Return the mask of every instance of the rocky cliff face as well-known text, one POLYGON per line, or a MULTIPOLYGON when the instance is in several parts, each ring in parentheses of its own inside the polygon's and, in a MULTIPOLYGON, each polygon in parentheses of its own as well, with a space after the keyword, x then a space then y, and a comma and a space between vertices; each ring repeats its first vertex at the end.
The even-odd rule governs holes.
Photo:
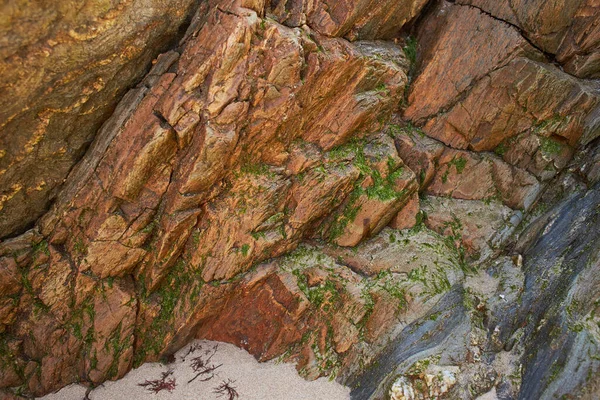
POLYGON ((354 398, 473 398, 491 391, 501 398, 548 398, 565 394, 593 398, 598 389, 598 297, 598 203, 600 109, 598 5, 592 0, 546 2, 426 1, 296 1, 212 0, 200 2, 131 1, 60 8, 18 8, 18 1, 6 4, 3 65, 2 150, 0 242, 0 387, 5 395, 44 394, 75 381, 95 384, 120 377, 140 362, 167 357, 194 337, 226 341, 245 348, 262 360, 278 357, 294 361, 306 378, 331 375, 352 386, 354 398), (37 18, 31 29, 14 24, 37 18), (145 65, 156 56, 145 78, 145 65))
POLYGON ((9 0, 0 5, 0 239, 21 233, 32 226, 35 221, 46 212, 71 169, 81 158, 101 125, 110 115, 127 90, 143 77, 154 57, 174 44, 181 35, 178 31, 192 15, 196 6, 193 0, 162 1, 158 0, 142 0, 33 2, 16 0, 9 0))

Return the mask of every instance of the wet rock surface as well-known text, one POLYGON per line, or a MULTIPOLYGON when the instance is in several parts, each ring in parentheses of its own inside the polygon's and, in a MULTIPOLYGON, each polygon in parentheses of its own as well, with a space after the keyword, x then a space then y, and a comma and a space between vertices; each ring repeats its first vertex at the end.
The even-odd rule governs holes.
MULTIPOLYGON (((523 3, 517 14, 503 2, 434 1, 366 2, 209 0, 201 3, 179 45, 156 57, 147 75, 123 96, 120 91, 145 73, 142 67, 156 46, 147 46, 136 62, 135 76, 112 83, 111 99, 122 98, 110 117, 111 103, 93 123, 83 119, 105 106, 78 104, 64 121, 86 139, 65 149, 70 161, 49 173, 60 175, 60 191, 47 187, 26 201, 6 193, 1 197, 8 235, 36 221, 32 229, 0 243, 0 395, 42 395, 74 382, 94 385, 124 376, 133 366, 167 358, 195 338, 223 341, 245 348, 261 361, 282 357, 309 379, 327 375, 351 386, 353 398, 474 398, 494 394, 499 398, 594 397, 598 391, 598 241, 600 93, 595 77, 594 3, 585 1, 556 5, 570 16, 547 16, 550 7, 523 3), (49 199, 56 198, 44 215, 49 199)), ((17 160, 47 169, 42 151, 17 160)), ((168 16, 182 23, 194 6, 174 3, 178 13, 168 16)), ((156 38, 174 35, 175 21, 155 29, 156 38)), ((54 91, 48 93, 35 101, 49 108, 54 91)), ((51 137, 51 122, 34 147, 51 137)), ((20 30, 14 32, 26 46, 33 46, 20 30)))

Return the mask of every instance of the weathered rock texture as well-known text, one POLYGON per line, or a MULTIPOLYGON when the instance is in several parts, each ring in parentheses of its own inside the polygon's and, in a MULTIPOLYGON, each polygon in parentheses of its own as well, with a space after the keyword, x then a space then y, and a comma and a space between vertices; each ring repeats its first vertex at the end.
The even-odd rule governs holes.
POLYGON ((467 4, 477 8, 501 20, 518 28, 529 41, 538 48, 552 56, 563 66, 566 72, 582 78, 598 78, 600 73, 600 60, 598 54, 600 47, 600 26, 598 22, 598 9, 600 5, 596 0, 537 1, 503 0, 499 1, 487 0, 458 0, 457 3, 467 4))
POLYGON ((423 0, 378 1, 372 0, 361 1, 345 0, 341 1, 325 0, 310 1, 304 0, 274 0, 269 2, 270 6, 266 13, 272 13, 278 21, 288 26, 300 26, 305 24, 322 34, 328 36, 345 37, 351 40, 387 39, 395 38, 406 23, 417 16, 427 1, 423 0))
POLYGON ((138 360, 160 355, 175 335, 192 334, 201 312, 207 314, 210 308, 195 302, 198 296, 210 301, 203 283, 235 278, 259 262, 291 250, 305 237, 317 235, 320 226, 324 237, 355 242, 382 229, 415 190, 414 175, 402 164, 392 140, 384 134, 367 139, 365 135, 380 128, 403 95, 408 65, 400 46, 376 41, 351 44, 345 40, 323 37, 309 28, 289 28, 258 16, 264 11, 217 3, 207 5, 207 15, 198 14, 180 54, 174 51, 161 55, 144 81, 126 95, 111 118, 103 126, 84 159, 74 169, 52 209, 39 221, 39 229, 4 244, 2 261, 11 277, 17 267, 20 283, 5 295, 13 298, 3 314, 2 328, 20 350, 11 353, 6 386, 16 385, 15 375, 35 393, 46 392, 79 377, 95 382, 123 375, 131 366, 135 350, 138 360), (361 207, 366 225, 344 220, 331 212, 348 198, 346 207, 361 207), (25 332, 36 332, 24 340, 25 332))
MULTIPOLYGON (((57 87, 40 80, 36 108, 66 110, 47 119, 67 128, 47 124, 18 170, 34 163, 45 172, 32 175, 38 180, 57 173, 56 186, 68 175, 49 211, 39 218, 54 193, 48 185, 30 200, 7 194, 3 201, 7 235, 37 220, 33 229, 0 243, 0 387, 8 393, 43 394, 75 381, 96 384, 123 376, 134 365, 171 354, 194 337, 233 342, 264 360, 280 356, 296 362, 305 376, 336 375, 355 386, 356 398, 378 398, 393 386, 397 397, 425 384, 428 397, 450 393, 469 399, 501 386, 511 373, 482 356, 506 331, 491 326, 492 296, 508 296, 531 289, 510 263, 521 264, 522 256, 497 258, 541 200, 554 204, 558 186, 576 183, 583 197, 599 174, 597 144, 600 131, 600 93, 597 82, 583 79, 559 58, 559 37, 572 37, 575 64, 593 67, 593 46, 583 47, 575 15, 595 27, 587 13, 595 7, 575 5, 570 21, 540 17, 548 26, 503 19, 502 3, 491 9, 436 0, 423 12, 424 1, 374 2, 209 0, 201 4, 180 44, 155 58, 151 71, 123 97, 110 117, 104 120, 125 85, 141 75, 153 49, 160 46, 193 5, 181 3, 152 29, 153 45, 139 49, 135 59, 117 55, 123 75, 100 89, 97 102, 78 79, 57 87), (57 161, 39 149, 66 141, 64 170, 47 168, 57 161), (493 282, 495 268, 507 270, 511 293, 493 282), (434 362, 414 367, 415 357, 435 354, 434 362), (405 37, 401 30, 414 23, 416 41, 405 37), (93 135, 93 142, 77 165, 70 169, 93 135), (380 353, 382 362, 363 371, 380 353)), ((524 360, 524 375, 506 389, 514 397, 547 391, 549 386, 535 386, 539 377, 524 360)), ((134 2, 122 6, 104 35, 143 38, 135 26, 119 29, 119 20, 142 6, 134 2)), ((511 361, 533 355, 537 343, 533 331, 527 331, 511 361)), ((532 300, 522 307, 512 307, 510 324, 542 304, 532 300)), ((113 77, 116 70, 81 61, 86 73, 113 77)), ((12 119, 23 135, 32 120, 32 107, 12 119)), ((585 207, 586 218, 596 218, 593 194, 585 207)), ((86 39, 104 49, 106 37, 99 33, 86 39)), ((584 381, 573 382, 569 390, 580 394, 584 381)), ((26 175, 5 172, 16 181, 26 175)), ((542 266, 528 281, 544 275, 542 266)), ((599 248, 592 241, 585 255, 599 248)), ((582 328, 595 337, 590 324, 582 328)), ((59 29, 49 21, 45 29, 59 29)))
POLYGON ((598 255, 598 180, 589 180, 589 176, 566 174, 554 182, 558 188, 568 181, 570 187, 564 192, 555 188, 544 195, 543 204, 551 209, 545 212, 541 208, 536 212, 538 216, 519 237, 514 248, 515 257, 501 257, 448 292, 426 316, 408 326, 382 352, 377 362, 347 380, 353 387, 352 398, 385 398, 389 392, 392 398, 431 398, 443 394, 447 398, 473 398, 485 394, 499 398, 521 399, 570 397, 592 399, 598 396, 599 345, 598 332, 598 273, 600 266, 598 255))
POLYGON ((100 126, 110 115, 125 92, 145 74, 152 59, 178 38, 179 29, 192 14, 197 2, 191 0, 161 1, 163 0, 51 2, 9 0, 0 5, 0 238, 20 233, 34 222, 45 212, 71 169, 80 159, 100 126))
POLYGON ((559 143, 573 147, 581 140, 587 143, 596 134, 598 127, 598 114, 597 83, 575 79, 546 61, 543 54, 522 37, 517 29, 482 12, 476 8, 442 2, 425 17, 419 29, 419 45, 423 48, 419 71, 411 90, 405 116, 416 124, 424 124, 423 132, 454 148, 489 151, 521 133, 529 132, 559 143))

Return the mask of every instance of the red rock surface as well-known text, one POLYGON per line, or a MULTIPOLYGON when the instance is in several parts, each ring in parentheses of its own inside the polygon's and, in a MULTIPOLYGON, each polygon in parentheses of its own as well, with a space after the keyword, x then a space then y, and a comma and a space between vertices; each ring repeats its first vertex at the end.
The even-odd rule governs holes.
POLYGON ((390 227, 397 229, 409 229, 414 227, 417 223, 417 217, 420 207, 419 195, 415 191, 411 196, 405 206, 398 212, 394 218, 390 223, 390 227))
MULTIPOLYGON (((578 148, 598 137, 598 85, 569 75, 568 68, 593 69, 594 56, 578 47, 562 70, 537 48, 554 44, 553 25, 573 43, 582 43, 580 30, 557 17, 551 28, 517 29, 501 5, 488 9, 440 1, 422 11, 425 1, 373 2, 210 0, 197 12, 180 46, 158 56, 146 77, 123 98, 65 182, 51 208, 28 232, 0 244, 0 389, 20 387, 37 396, 79 380, 96 384, 123 376, 134 365, 171 354, 193 337, 227 341, 246 348, 262 360, 284 355, 312 379, 324 374, 348 374, 370 359, 396 326, 426 313, 434 300, 464 274, 463 245, 469 255, 489 250, 494 232, 503 228, 513 209, 530 210, 547 181, 566 167, 578 148), (448 213, 462 218, 461 240, 451 228, 448 213), (415 20, 416 43, 400 34, 415 20), (318 243, 315 250, 304 255, 306 242, 318 243), (470 215, 464 204, 476 204, 477 215, 470 215), (421 204, 418 196, 444 198, 421 204), (302 244, 293 257, 285 256, 302 244)), ((573 17, 595 26, 587 16, 594 4, 574 9, 573 17)), ((24 226, 37 218, 20 218, 24 226)))
MULTIPOLYGON (((378 129, 403 95, 407 66, 402 49, 392 43, 362 42, 351 44, 345 40, 324 37, 306 27, 296 30, 259 17, 255 12, 232 3, 213 5, 204 21, 192 24, 183 53, 169 52, 160 57, 143 83, 129 93, 100 132, 84 160, 77 166, 50 212, 39 222, 42 237, 20 243, 21 258, 3 258, 3 271, 12 276, 18 267, 25 283, 18 305, 5 300, 15 293, 3 293, 2 325, 16 341, 15 364, 31 392, 43 393, 71 382, 75 375, 96 382, 121 376, 132 366, 135 351, 138 361, 159 356, 177 335, 196 326, 188 319, 197 307, 178 294, 183 285, 231 279, 261 261, 290 251, 305 237, 314 232, 350 192, 362 172, 349 160, 330 160, 324 152, 344 143, 352 136, 365 135, 378 129), (293 176, 285 171, 293 146, 308 147, 318 145, 293 176), (46 372, 35 380, 22 358, 33 359, 46 372), (23 342, 24 332, 40 330, 43 322, 43 337, 35 334, 23 342), (61 337, 61 346, 47 339, 61 337), (183 275, 197 279, 188 283, 183 275)), ((358 235, 359 240, 382 229, 401 205, 400 199, 380 212, 379 202, 366 207, 372 226, 358 235)), ((396 157, 395 168, 402 164, 390 139, 380 158, 396 157)), ((190 296, 211 299, 208 291, 190 287, 190 296)), ((403 190, 411 179, 410 173, 403 181, 396 179, 397 191, 403 190)), ((12 377, 1 385, 15 386, 12 377)))
POLYGON ((289 26, 300 26, 305 23, 323 35, 341 37, 345 37, 351 40, 390 39, 398 36, 403 26, 412 19, 417 16, 426 3, 426 0, 376 1, 372 0, 359 2, 350 0, 335 1, 329 0, 308 1, 304 0, 275 0, 270 2, 270 11, 282 23, 289 26))
POLYGON ((427 16, 420 28, 419 44, 422 48, 421 67, 409 94, 409 105, 405 112, 405 117, 423 126, 423 132, 454 148, 481 151, 491 151, 504 140, 528 130, 537 130, 547 137, 554 135, 563 139, 573 146, 595 128, 595 122, 589 121, 588 114, 599 107, 596 86, 575 79, 554 66, 544 62, 544 56, 524 39, 517 29, 482 12, 477 8, 441 2, 427 16), (467 53, 472 54, 469 58, 459 56, 467 53))
POLYGON ((549 2, 541 0, 534 1, 484 0, 460 0, 456 3, 468 4, 478 8, 522 30, 529 40, 542 50, 556 56, 557 61, 563 65, 566 72, 582 78, 597 78, 600 73, 600 65, 598 55, 598 51, 600 44, 600 30, 597 18, 599 3, 595 0, 564 0, 549 2))
POLYGON ((459 199, 478 200, 497 198, 513 209, 527 209, 532 205, 540 190, 540 185, 536 178, 525 171, 514 167, 494 156, 487 154, 481 155, 470 152, 446 149, 438 161, 440 166, 431 184, 427 189, 427 193, 438 196, 447 196, 459 199))

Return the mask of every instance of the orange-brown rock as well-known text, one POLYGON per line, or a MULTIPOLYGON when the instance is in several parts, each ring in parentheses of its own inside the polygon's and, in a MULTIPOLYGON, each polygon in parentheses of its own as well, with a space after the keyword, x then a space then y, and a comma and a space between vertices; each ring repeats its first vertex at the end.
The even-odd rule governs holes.
POLYGON ((233 343, 246 349, 253 354, 264 360, 270 359, 285 352, 291 344, 300 341, 303 333, 299 320, 304 317, 310 303, 298 288, 295 277, 290 272, 277 274, 274 269, 267 267, 260 268, 268 268, 267 272, 260 269, 254 274, 248 277, 242 284, 242 291, 226 305, 222 314, 216 315, 214 320, 203 323, 197 334, 202 337, 233 343))
POLYGON ((355 246, 364 239, 382 230, 390 221, 408 202, 412 194, 416 192, 418 188, 414 173, 406 166, 398 156, 393 140, 386 135, 381 134, 372 141, 367 143, 361 153, 355 155, 355 163, 365 178, 355 188, 352 194, 343 206, 343 211, 333 224, 331 235, 335 243, 341 246, 355 246))
POLYGON ((460 0, 456 3, 472 5, 508 23, 519 27, 529 40, 545 52, 556 55, 557 61, 561 63, 568 73, 584 78, 597 78, 600 71, 600 30, 597 21, 597 16, 599 4, 596 0, 564 0, 553 2, 549 2, 541 0, 533 1, 526 1, 502 0, 498 1, 486 0, 460 0))
POLYGON ((93 305, 93 325, 89 329, 93 334, 95 339, 87 350, 89 363, 86 367, 90 381, 98 383, 108 378, 122 377, 131 368, 133 360, 134 331, 137 305, 137 301, 134 295, 132 281, 125 280, 102 286, 103 296, 96 296, 93 305))
MULTIPOLYGON (((140 103, 123 132, 116 135, 96 169, 99 182, 90 181, 77 195, 86 208, 108 210, 121 202, 122 215, 106 211, 84 217, 80 208, 70 212, 86 224, 83 238, 76 235, 68 241, 70 250, 78 243, 85 251, 81 266, 93 265, 94 273, 102 277, 126 273, 143 258, 146 266, 142 271, 150 288, 154 286, 178 257, 199 216, 203 216, 199 234, 202 243, 211 243, 207 249, 201 248, 194 252, 192 263, 204 270, 203 277, 208 280, 232 277, 264 255, 278 253, 273 247, 284 238, 280 232, 257 247, 249 235, 265 221, 285 208, 287 190, 296 191, 285 176, 274 179, 265 163, 280 164, 286 159, 285 144, 302 134, 327 149, 341 142, 358 129, 366 129, 377 123, 378 113, 385 113, 405 84, 402 53, 391 45, 364 44, 354 47, 335 39, 323 39, 320 45, 326 52, 317 53, 317 45, 299 32, 274 23, 262 24, 255 13, 245 10, 240 17, 214 10, 211 18, 224 30, 228 23, 233 36, 225 36, 219 42, 212 39, 209 23, 199 32, 195 42, 189 45, 178 64, 181 74, 165 73, 140 103), (350 97, 341 96, 337 87, 321 84, 332 79, 347 79, 352 76, 356 85, 363 85, 367 76, 371 79, 373 75, 380 76, 363 89, 362 98, 373 98, 371 102, 359 101, 354 94, 356 87, 346 84, 342 90, 350 97), (243 164, 240 172, 251 180, 265 172, 261 182, 249 182, 241 177, 230 179, 231 190, 215 184, 225 177, 227 168, 239 159, 243 164), (214 52, 230 62, 221 68, 220 59, 213 56, 191 58, 188 54, 199 50, 202 43, 210 43, 214 52), (254 209, 251 216, 240 214, 241 220, 229 229, 224 223, 233 210, 243 210, 245 206, 254 209), (203 70, 212 71, 205 77, 206 97, 194 97, 194 86, 203 70), (343 126, 332 126, 339 121, 331 119, 338 113, 351 114, 356 118, 343 126), (107 257, 98 259, 107 240, 113 242, 113 262, 107 257), (98 184, 108 189, 105 196, 89 201, 85 198, 98 190, 98 184), (204 211, 201 206, 224 189, 225 193, 204 211), (153 230, 159 232, 146 249, 139 248, 149 237, 153 230), (226 46, 233 37, 243 42, 235 50, 226 46), (235 124, 241 112, 253 123, 235 124), (323 92, 315 104, 311 104, 316 86, 323 92), (333 67, 348 57, 355 57, 355 62, 333 67), (140 224, 131 234, 125 234, 134 220, 140 224), (305 50, 308 63, 304 72, 300 69, 305 50), (215 247, 215 234, 228 239, 215 247), (159 216, 147 211, 156 209, 164 195, 159 216), (335 93, 337 104, 323 105, 335 93), (214 122, 197 125, 201 118, 214 122), (242 97, 228 105, 234 95, 242 97), (244 236, 229 235, 224 232, 236 232, 244 236), (245 195, 252 204, 244 206, 245 195), (376 87, 387 84, 385 92, 376 87), (109 270, 118 263, 120 270, 109 270)), ((302 196, 300 212, 308 215, 289 215, 293 230, 309 224, 333 206, 326 201, 321 205, 310 194, 302 196)), ((337 175, 331 175, 324 183, 321 195, 338 202, 344 198, 343 192, 338 195, 328 183, 341 188, 349 185, 337 175)), ((292 238, 297 233, 281 231, 292 238)), ((309 182, 311 190, 320 187, 309 182)))
POLYGON ((439 160, 440 165, 431 184, 427 189, 427 194, 446 196, 470 200, 491 198, 497 194, 493 178, 492 164, 488 158, 472 152, 445 149, 439 160))
POLYGON ((599 106, 598 98, 594 87, 588 87, 553 66, 523 58, 516 58, 507 65, 497 69, 477 82, 463 100, 459 101, 444 113, 428 121, 423 130, 429 135, 455 148, 467 148, 477 151, 491 151, 504 140, 527 130, 535 131, 546 137, 554 135, 563 139, 571 146, 575 146, 582 136, 588 136, 595 126, 587 121, 589 112, 599 106))
POLYGON ((410 171, 396 178, 394 189, 398 195, 393 195, 391 199, 369 198, 369 194, 362 194, 355 203, 358 210, 355 217, 347 223, 342 234, 334 240, 337 245, 351 247, 355 246, 364 239, 377 233, 387 225, 402 208, 406 206, 411 195, 407 194, 416 192, 416 186, 413 173, 410 171))
POLYGON ((410 196, 410 198, 406 204, 396 215, 390 222, 390 227, 401 230, 402 229, 408 229, 412 228, 416 225, 417 221, 417 216, 420 210, 420 204, 419 195, 417 191, 410 196))
POLYGON ((509 63, 512 58, 526 54, 536 55, 536 50, 522 38, 517 30, 488 16, 474 8, 455 5, 441 0, 428 14, 418 30, 418 40, 420 52, 418 74, 410 90, 408 107, 405 112, 405 116, 412 121, 419 123, 449 109, 478 81, 486 76, 492 71, 509 63), (473 55, 469 57, 461 56, 468 53, 473 55), (428 89, 435 87, 435 92, 428 89))
POLYGON ((505 204, 514 209, 528 209, 536 199, 540 191, 540 185, 537 179, 527 172, 506 163, 497 157, 487 154, 482 155, 470 152, 446 149, 439 160, 439 168, 431 184, 427 189, 427 193, 436 196, 448 196, 459 199, 472 200, 480 200, 498 198, 505 204))
POLYGON ((16 261, 11 257, 4 257, 0 259, 0 296, 9 296, 15 294, 19 292, 21 287, 21 279, 20 279, 16 261))
POLYGON ((402 27, 416 16, 427 2, 425 0, 377 1, 372 0, 359 2, 350 0, 337 1, 327 0, 310 1, 302 0, 270 0, 270 12, 282 23, 289 26, 300 26, 305 23, 321 34, 328 36, 345 37, 351 40, 386 39, 397 37, 402 27))
MULTIPOLYGON (((354 137, 365 137, 382 127, 404 93, 408 64, 400 47, 388 42, 350 42, 318 35, 308 27, 290 28, 260 17, 262 9, 251 10, 233 2, 212 2, 201 10, 186 37, 182 54, 172 51, 159 56, 147 77, 127 94, 101 130, 83 160, 74 169, 56 202, 32 233, 2 246, 0 254, 11 254, 11 245, 22 249, 20 258, 7 258, 6 273, 12 276, 16 267, 25 283, 18 306, 6 303, 12 294, 1 294, 2 325, 9 338, 25 338, 23 348, 11 355, 17 363, 32 360, 45 371, 38 380, 33 365, 22 375, 32 393, 41 394, 72 382, 76 378, 98 383, 123 376, 132 365, 148 358, 156 359, 174 345, 194 335, 200 319, 216 315, 233 289, 203 288, 205 281, 214 284, 240 276, 254 265, 295 248, 302 239, 328 228, 328 218, 345 201, 363 174, 350 158, 333 159, 327 152, 354 137)), ((371 168, 390 180, 396 192, 410 191, 414 177, 407 167, 400 175, 401 161, 390 138, 371 168)), ((359 234, 360 240, 381 230, 402 205, 400 198, 391 204, 378 202, 369 206, 371 226, 359 234)), ((14 386, 15 367, 10 367, 0 387, 14 386)), ((350 346, 345 334, 337 332, 339 350, 350 346)), ((275 347, 267 356, 275 356, 282 348, 275 347)), ((340 329, 351 330, 353 326, 340 323, 340 329)), ((285 336, 281 344, 298 339, 285 336)))
POLYGON ((111 113, 123 94, 146 73, 152 59, 179 37, 178 30, 190 16, 196 6, 192 0, 163 1, 91 2, 74 4, 70 2, 34 3, 16 0, 2 3, 0 10, 0 119, 0 238, 21 233, 46 211, 72 167, 83 155, 96 131, 111 113))
POLYGON ((0 390, 0 398, 2 398, 4 400, 20 400, 23 398, 20 396, 18 396, 8 390, 0 390))
POLYGON ((597 17, 600 6, 596 0, 586 0, 581 2, 580 7, 574 15, 569 29, 564 37, 556 54, 557 61, 562 64, 566 72, 582 78, 587 78, 598 79, 600 76, 600 27, 597 21, 597 17))
POLYGON ((438 159, 444 151, 445 146, 439 142, 428 137, 420 130, 412 131, 409 129, 400 129, 395 135, 395 143, 399 154, 402 159, 411 169, 416 174, 421 190, 427 187, 435 175, 438 159))
MULTIPOLYGON (((598 85, 561 72, 520 30, 475 7, 440 1, 415 20, 425 1, 313 1, 210 0, 202 3, 181 43, 156 58, 148 75, 125 95, 98 132, 82 160, 73 168, 49 210, 28 232, 0 243, 0 389, 22 386, 28 394, 39 395, 76 381, 96 384, 121 377, 134 365, 170 355, 194 337, 231 341, 264 360, 285 354, 310 378, 339 373, 345 376, 372 359, 388 339, 388 334, 426 314, 434 303, 465 277, 465 254, 488 256, 513 208, 529 210, 546 182, 566 167, 579 147, 598 139, 598 85), (410 21, 416 21, 417 49, 412 40, 395 40, 410 21), (399 106, 406 107, 400 115, 388 122, 399 106)), ((126 79, 134 59, 142 65, 153 43, 146 31, 139 37, 117 23, 139 3, 134 0, 82 30, 67 31, 71 45, 84 41, 92 48, 109 34, 150 41, 149 48, 116 51, 110 68, 92 64, 71 82, 53 82, 55 90, 39 96, 35 106, 11 120, 48 123, 26 146, 31 151, 21 165, 36 163, 47 173, 57 160, 68 160, 53 172, 62 179, 94 134, 92 119, 98 124, 113 108, 112 99, 121 96, 118 83, 103 75, 121 64, 126 79), (45 149, 63 126, 70 142, 48 153, 45 149), (85 86, 90 72, 95 70, 107 85, 85 86), (95 32, 94 27, 115 22, 115 32, 95 32), (53 115, 36 114, 43 103, 53 115)), ((49 186, 26 203, 21 196, 28 188, 7 185, 0 197, 9 216, 11 201, 27 210, 55 195, 49 186)), ((162 39, 189 8, 181 0, 177 12, 150 26, 162 39)), ((35 41, 28 48, 48 46, 66 51, 66 46, 35 41)), ((30 57, 18 50, 13 57, 30 57)))
POLYGON ((555 176, 557 172, 566 167, 568 163, 574 155, 574 149, 558 136, 545 137, 527 132, 507 140, 500 144, 495 150, 505 161, 512 165, 516 166, 533 174, 539 179, 543 181, 547 181, 555 176))
POLYGON ((586 143, 595 135, 597 122, 587 116, 596 112, 600 104, 595 86, 577 80, 545 61, 542 55, 523 38, 517 29, 482 12, 477 8, 440 2, 430 13, 420 28, 420 45, 423 49, 419 73, 411 90, 405 116, 415 122, 424 124, 422 131, 454 148, 481 151, 491 151, 504 140, 533 129, 547 137, 555 135, 563 138, 573 147, 582 139, 586 143), (474 57, 459 57, 467 51, 474 57))
MULTIPOLYGON (((229 342, 244 348, 262 361, 283 354, 285 360, 296 360, 298 369, 309 378, 315 378, 324 373, 335 374, 345 374, 356 367, 357 357, 365 361, 373 358, 372 349, 383 344, 391 328, 399 323, 400 318, 410 320, 423 313, 422 304, 428 300, 422 298, 418 300, 411 284, 398 276, 384 273, 371 277, 364 277, 346 268, 324 254, 333 248, 302 247, 290 255, 271 263, 261 265, 237 284, 223 310, 203 320, 197 331, 197 337, 229 342)), ((363 257, 369 255, 358 250, 363 257)))
POLYGON ((373 311, 369 317, 365 325, 365 340, 369 343, 373 343, 383 336, 385 336, 386 331, 394 324, 398 308, 398 299, 395 299, 383 290, 380 290, 372 292, 373 303, 373 311))

